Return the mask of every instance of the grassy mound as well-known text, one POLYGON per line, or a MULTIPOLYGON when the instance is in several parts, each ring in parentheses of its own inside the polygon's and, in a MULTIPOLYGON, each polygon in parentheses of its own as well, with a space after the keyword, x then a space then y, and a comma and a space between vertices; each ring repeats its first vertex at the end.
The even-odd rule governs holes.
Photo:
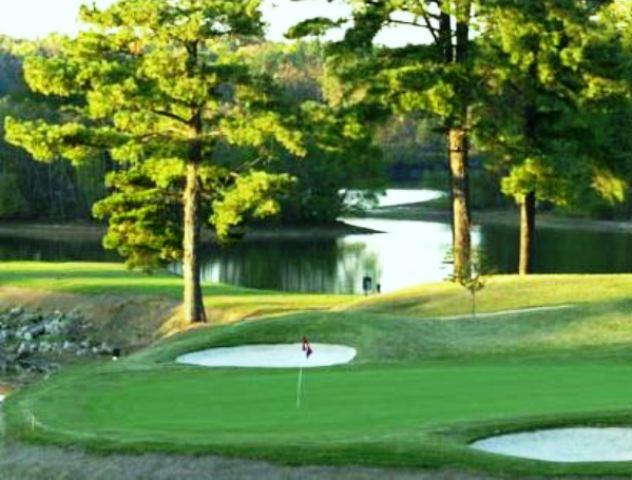
POLYGON ((538 312, 481 319, 427 320, 365 313, 305 313, 183 333, 119 362, 67 371, 13 396, 7 403, 7 420, 11 434, 21 439, 87 446, 104 450, 205 452, 267 459, 287 463, 363 464, 420 467, 458 467, 518 473, 632 473, 631 464, 563 465, 513 459, 470 450, 466 442, 491 432, 570 423, 632 422, 629 399, 632 395, 632 356, 628 347, 632 332, 632 322, 628 322, 629 302, 615 302, 553 312, 538 312), (348 344, 359 349, 357 360, 348 366, 311 370, 305 374, 305 396, 301 410, 295 408, 296 370, 211 369, 173 364, 176 355, 204 348, 252 343, 295 342, 305 333, 314 341, 348 344))
MULTIPOLYGON (((470 450, 467 442, 493 433, 572 424, 632 424, 632 301, 628 299, 632 286, 632 275, 572 276, 499 277, 492 280, 479 297, 480 311, 502 313, 474 318, 459 315, 469 312, 468 294, 450 284, 427 285, 393 294, 367 298, 284 294, 217 285, 205 288, 213 308, 270 313, 298 310, 310 311, 187 331, 164 340, 123 360, 70 369, 11 396, 6 403, 7 432, 17 439, 83 446, 96 450, 200 452, 267 459, 290 464, 360 464, 407 467, 449 467, 511 474, 632 474, 632 463, 571 465, 522 460, 470 450), (208 368, 174 364, 177 355, 215 346, 297 342, 305 334, 314 342, 345 344, 359 349, 353 364, 306 371, 302 409, 295 409, 297 370, 208 368), (547 305, 571 305, 560 310, 501 311, 547 305)), ((179 295, 179 279, 165 275, 148 278, 123 271, 119 266, 74 264, 72 269, 52 264, 8 264, 0 266, 0 281, 23 287, 56 289, 83 294, 123 294, 179 295)))

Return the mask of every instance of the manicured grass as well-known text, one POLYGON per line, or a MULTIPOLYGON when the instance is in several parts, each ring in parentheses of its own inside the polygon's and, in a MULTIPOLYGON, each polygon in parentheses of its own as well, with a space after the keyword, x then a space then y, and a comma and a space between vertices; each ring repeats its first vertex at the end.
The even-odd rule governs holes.
POLYGON ((182 333, 122 361, 64 372, 15 395, 6 403, 9 432, 17 438, 75 445, 104 450, 206 452, 266 459, 287 463, 363 464, 408 467, 448 467, 517 474, 631 474, 632 463, 570 465, 522 460, 472 451, 466 442, 493 432, 569 424, 632 423, 632 334, 630 301, 595 303, 567 310, 537 312, 480 319, 432 320, 360 312, 304 313, 182 333), (360 353, 352 365, 305 371, 305 397, 301 411, 294 407, 297 370, 249 369, 211 369, 173 364, 177 354, 213 346, 276 342, 295 342, 305 333, 314 342, 333 342, 354 345, 360 353))
MULTIPOLYGON (((526 277, 511 275, 500 275, 489 278, 485 288, 477 294, 477 307, 480 312, 491 312, 548 305, 583 304, 628 299, 632 290, 632 274, 585 275, 573 274, 571 275, 530 275, 526 277)), ((470 297, 468 292, 456 284, 444 282, 423 285, 384 295, 361 298, 349 305, 344 305, 344 309, 400 314, 420 317, 466 314, 470 312, 470 297)))
MULTIPOLYGON (((110 263, 77 263, 17 262, 0 262, 0 285, 47 290, 57 292, 94 295, 143 295, 162 296, 180 300, 182 293, 182 279, 175 275, 167 272, 159 272, 151 275, 126 270, 122 264, 110 263)), ((305 310, 323 310, 351 301, 354 296, 336 295, 297 294, 292 293, 251 289, 222 284, 205 284, 203 288, 206 306, 210 317, 218 323, 225 323, 251 317, 305 310)))
MULTIPOLYGON (((222 284, 206 284, 204 288, 207 309, 226 312, 234 309, 236 319, 264 314, 290 312, 300 310, 324 310, 329 309, 359 311, 423 317, 466 314, 470 312, 470 296, 462 287, 448 282, 421 285, 389 294, 370 296, 300 294, 252 289, 222 284)), ((81 294, 154 295, 180 299, 182 292, 182 279, 165 272, 151 275, 126 270, 122 264, 93 263, 0 262, 0 285, 12 286, 81 294)), ((491 312, 549 305, 580 304, 628 299, 632 288, 632 275, 573 275, 533 275, 526 277, 503 275, 492 277, 483 291, 477 295, 478 312, 491 312)))
MULTIPOLYGON (((9 434, 19 439, 85 446, 97 450, 202 452, 258 458, 293 464, 354 464, 471 469, 513 477, 523 474, 601 474, 632 475, 632 462, 572 465, 522 460, 474 451, 466 447, 469 441, 498 432, 572 424, 632 424, 632 275, 560 275, 523 277, 495 276, 478 297, 479 312, 492 312, 538 306, 571 304, 571 308, 452 319, 438 317, 469 313, 468 293, 451 284, 425 285, 392 294, 367 298, 290 294, 245 289, 223 285, 205 286, 208 306, 226 317, 249 312, 249 317, 295 310, 323 310, 245 321, 219 327, 195 329, 170 337, 124 360, 66 370, 14 395, 5 404, 9 434), (296 369, 211 369, 174 364, 178 354, 216 346, 299 341, 304 334, 312 341, 353 345, 359 352, 352 365, 306 370, 303 408, 295 408, 296 369)), ((164 274, 150 277, 125 271, 120 265, 82 264, 0 263, 0 284, 87 294, 180 296, 180 279, 164 274)))

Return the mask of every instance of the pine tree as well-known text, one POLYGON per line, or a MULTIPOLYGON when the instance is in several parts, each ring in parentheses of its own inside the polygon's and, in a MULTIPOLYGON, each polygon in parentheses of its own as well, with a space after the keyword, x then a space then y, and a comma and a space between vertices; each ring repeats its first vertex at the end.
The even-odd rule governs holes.
MULTIPOLYGON (((311 19, 295 26, 289 33, 290 37, 317 35, 351 21, 344 40, 330 49, 330 55, 343 80, 354 87, 348 97, 357 102, 362 101, 373 107, 379 105, 394 112, 436 118, 446 136, 452 207, 453 250, 454 275, 458 277, 467 269, 471 248, 471 218, 469 194, 469 170, 470 132, 472 126, 471 109, 475 102, 478 82, 472 77, 472 66, 476 56, 471 33, 474 24, 480 22, 475 17, 479 2, 472 0, 426 0, 412 1, 390 0, 356 0, 348 2, 353 6, 353 18, 334 20, 323 17, 311 19), (402 47, 375 47, 375 37, 386 28, 398 26, 416 30, 418 38, 412 38, 409 45, 402 47)), ((370 115, 374 115, 375 108, 369 108, 370 115)))
POLYGON ((603 37, 597 18, 603 5, 598 7, 586 2, 567 2, 563 4, 553 1, 523 2, 501 1, 490 3, 484 13, 488 25, 478 40, 480 77, 486 80, 486 96, 481 105, 475 130, 477 145, 497 158, 496 169, 503 175, 502 190, 514 198, 520 210, 520 239, 518 273, 529 274, 533 269, 536 208, 537 199, 563 206, 573 204, 584 187, 592 185, 603 194, 621 200, 622 179, 616 175, 621 170, 606 152, 610 141, 599 136, 597 119, 609 117, 603 103, 614 97, 625 102, 627 88, 621 86, 621 68, 613 68, 622 58, 617 42, 611 43, 603 37), (608 67, 602 62, 609 57, 608 67))
POLYGON ((249 216, 262 217, 278 211, 275 194, 292 180, 286 175, 258 171, 254 167, 271 156, 278 142, 297 156, 304 153, 298 132, 289 127, 293 113, 277 99, 269 80, 248 70, 240 48, 262 37, 260 0, 119 0, 108 8, 82 7, 80 17, 90 28, 73 39, 60 38, 56 52, 28 57, 25 63, 25 75, 31 90, 67 99, 62 122, 5 120, 8 141, 27 149, 36 158, 48 162, 62 157, 78 163, 106 151, 120 167, 108 180, 113 194, 95 207, 96 215, 109 218, 110 226, 104 245, 125 254, 131 267, 149 268, 181 258, 184 281, 184 317, 189 323, 206 321, 200 278, 199 250, 202 224, 208 220, 222 240, 230 237, 231 229, 249 216), (249 148, 250 157, 221 155, 233 145, 249 148))

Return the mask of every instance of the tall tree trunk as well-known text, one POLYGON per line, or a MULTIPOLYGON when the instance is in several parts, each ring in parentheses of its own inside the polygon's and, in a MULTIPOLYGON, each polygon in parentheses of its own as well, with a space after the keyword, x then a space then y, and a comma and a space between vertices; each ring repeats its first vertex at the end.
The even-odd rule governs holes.
POLYGON ((452 218, 454 277, 461 278, 468 275, 471 250, 469 190, 468 181, 468 143, 467 132, 462 128, 453 128, 448 131, 449 154, 449 167, 451 183, 452 218))
POLYGON ((199 212, 201 191, 198 170, 199 166, 197 162, 192 162, 187 165, 186 178, 186 185, 183 197, 184 209, 183 271, 184 287, 184 318, 188 323, 207 322, 203 301, 200 277, 199 251, 201 230, 200 225, 200 216, 199 212))
MULTIPOLYGON (((470 266, 471 248, 469 186, 469 145, 467 129, 468 121, 468 104, 469 86, 456 84, 457 94, 462 106, 448 122, 447 126, 448 138, 448 156, 452 210, 453 254, 453 276, 458 279, 469 275, 470 266)), ((438 39, 445 64, 466 64, 469 51, 469 28, 471 16, 471 0, 462 0, 457 3, 455 23, 452 21, 450 11, 438 0, 437 5, 441 8, 438 39)))
MULTIPOLYGON (((199 173, 200 165, 203 159, 202 142, 201 137, 203 133, 202 111, 199 107, 193 115, 189 125, 192 134, 192 138, 189 144, 188 161, 186 171, 186 184, 183 199, 184 208, 183 263, 184 295, 184 319, 189 323, 207 322, 207 319, 203 302, 199 254, 201 231, 200 205, 201 201, 201 183, 199 173)), ((198 41, 192 41, 187 44, 187 71, 190 78, 195 77, 198 66, 198 41)))
POLYGON ((525 195, 519 205, 520 209, 520 241, 519 264, 519 275, 526 275, 532 272, 533 266, 533 258, 535 234, 535 214, 536 198, 535 191, 532 190, 525 195))
MULTIPOLYGON (((534 186, 530 191, 525 194, 520 203, 520 231, 519 260, 518 271, 519 275, 525 275, 532 273, 534 253, 535 252, 534 243, 536 223, 535 217, 536 213, 536 187, 534 186)), ((534 87, 528 93, 529 100, 524 107, 524 133, 528 149, 533 151, 537 151, 537 118, 538 112, 536 100, 537 91, 534 87)), ((534 85, 537 85, 538 67, 538 51, 534 51, 534 57, 529 68, 529 73, 534 85)))

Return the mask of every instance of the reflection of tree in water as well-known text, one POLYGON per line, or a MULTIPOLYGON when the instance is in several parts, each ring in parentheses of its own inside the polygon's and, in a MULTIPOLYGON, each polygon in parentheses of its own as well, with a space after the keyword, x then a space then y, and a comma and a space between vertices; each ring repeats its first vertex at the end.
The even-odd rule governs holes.
MULTIPOLYGON (((362 278, 366 273, 373 277, 373 286, 392 268, 397 268, 399 264, 381 265, 385 249, 397 248, 386 242, 366 245, 363 237, 351 236, 337 240, 320 238, 285 240, 245 241, 232 248, 224 249, 214 246, 207 246, 203 268, 204 279, 257 288, 277 289, 284 291, 315 292, 360 293, 362 289, 362 278)), ((632 235, 623 233, 549 229, 541 228, 536 235, 536 271, 541 273, 560 272, 632 272, 632 235)), ((121 261, 116 252, 103 251, 99 240, 72 241, 47 239, 34 240, 0 236, 0 260, 83 261, 121 261)), ((515 272, 517 265, 518 229, 513 227, 499 227, 481 226, 480 231, 480 248, 484 252, 487 268, 499 273, 515 272)), ((173 271, 179 271, 175 265, 173 271)))
POLYGON ((323 240, 313 241, 297 240, 245 241, 231 248, 221 248, 214 245, 204 250, 202 271, 203 280, 234 284, 255 288, 302 292, 338 292, 336 281, 337 264, 339 259, 336 240, 323 240))
POLYGON ((481 229, 481 239, 479 249, 482 253, 485 259, 485 267, 489 270, 498 273, 516 273, 518 264, 518 253, 517 249, 519 242, 519 233, 517 228, 501 226, 483 226, 481 229))
POLYGON ((378 255, 372 251, 367 252, 367 245, 363 243, 345 243, 341 240, 338 244, 338 254, 339 258, 337 279, 339 284, 339 291, 343 293, 357 293, 362 291, 362 278, 366 275, 370 276, 373 281, 373 289, 378 282, 379 284, 382 273, 382 268, 380 264, 378 255))
POLYGON ((103 250, 99 240, 84 240, 80 241, 18 238, 8 237, 0 237, 0 261, 94 261, 98 262, 119 261, 120 257, 114 252, 103 250))

